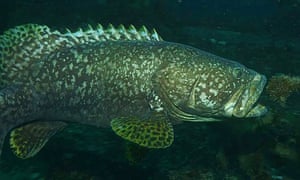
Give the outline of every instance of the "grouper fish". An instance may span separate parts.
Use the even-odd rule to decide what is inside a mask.
[[[174,139],[173,125],[181,121],[198,122],[218,121],[230,118],[241,119],[262,116],[268,109],[257,102],[266,84],[266,77],[236,62],[228,60],[187,45],[164,41],[154,29],[150,31],[143,26],[139,31],[132,25],[126,28],[122,25],[115,27],[111,25],[104,29],[101,25],[94,27],[89,26],[86,30],[79,29],[76,33],[69,30],[62,32],[53,30],[46,26],[34,24],[25,24],[5,31],[0,37],[0,146],[1,150],[5,137],[9,133],[10,146],[15,155],[24,159],[31,157],[38,153],[51,137],[63,129],[70,123],[79,123],[99,127],[111,127],[115,134],[127,140],[147,148],[167,148],[173,143]]]

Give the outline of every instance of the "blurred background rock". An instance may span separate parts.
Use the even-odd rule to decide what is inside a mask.
[[[72,125],[52,139],[40,153],[35,157],[26,161],[18,159],[12,155],[6,142],[0,167],[0,179],[76,179],[80,180],[94,179],[191,179],[295,179],[299,177],[300,162],[299,158],[300,150],[300,99],[299,94],[292,94],[283,107],[268,100],[267,96],[263,95],[262,100],[267,102],[271,113],[260,119],[214,123],[185,123],[175,126],[175,144],[166,150],[148,151],[133,147],[115,136],[110,129],[95,128],[77,125]],[[278,73],[282,73],[296,76],[300,76],[300,0],[248,0],[244,1],[236,0],[225,1],[221,0],[88,0],[84,1],[72,0],[1,0],[0,5],[0,33],[4,32],[7,28],[26,23],[35,23],[47,25],[54,29],[63,30],[69,28],[74,31],[89,24],[95,27],[98,22],[106,26],[110,23],[115,25],[122,24],[126,26],[133,24],[138,27],[144,25],[150,28],[156,28],[158,32],[165,40],[188,44],[224,57],[238,61],[255,70],[270,77]]]

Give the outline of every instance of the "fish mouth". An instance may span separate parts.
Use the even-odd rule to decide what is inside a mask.
[[[263,75],[261,75],[256,73],[256,74],[250,83],[248,84],[243,88],[236,92],[226,105],[224,109],[227,116],[235,117],[239,118],[246,117],[256,117],[264,115],[267,111],[267,109],[264,105],[257,104],[257,102],[266,84],[267,78]]]

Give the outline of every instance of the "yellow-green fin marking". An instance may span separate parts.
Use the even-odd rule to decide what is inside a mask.
[[[134,117],[122,117],[111,120],[111,124],[112,128],[115,133],[125,139],[140,145],[141,146],[149,148],[166,148],[170,146],[173,142],[174,138],[173,128],[171,123],[167,119],[163,118],[151,119],[145,120],[141,120]]]
[[[37,122],[25,125],[15,129],[11,132],[10,137],[10,146],[16,156],[20,158],[25,159],[32,157],[39,152],[52,136],[56,134],[57,132],[62,130],[67,124],[63,122],[60,122],[56,121],[54,122]]]

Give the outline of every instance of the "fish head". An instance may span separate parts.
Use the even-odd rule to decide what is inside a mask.
[[[209,66],[209,73],[204,74],[200,74],[191,90],[185,109],[191,109],[201,115],[201,111],[210,116],[223,117],[234,117],[239,118],[260,116],[266,113],[267,109],[263,106],[257,103],[258,100],[266,84],[266,78],[264,75],[260,74],[253,70],[248,68],[241,64],[233,61],[222,59],[222,61],[216,61]]]
[[[237,62],[225,59],[208,53],[203,55],[204,51],[201,55],[193,55],[190,60],[184,63],[174,64],[165,69],[163,76],[161,76],[161,85],[166,106],[174,117],[187,121],[213,121],[217,119],[222,119],[222,117],[234,117],[238,118],[251,117],[257,117],[266,113],[267,111],[266,107],[257,103],[258,100],[266,84],[266,78],[265,76],[254,71]]]
[[[256,117],[264,115],[267,111],[266,107],[262,105],[257,103],[260,96],[264,89],[267,80],[265,76],[259,73],[240,64],[236,64],[239,66],[232,69],[231,78],[227,81],[231,83],[228,87],[232,86],[234,90],[228,93],[228,98],[229,96],[228,102],[224,104],[223,108],[223,112],[224,116],[241,118],[248,117]]]

